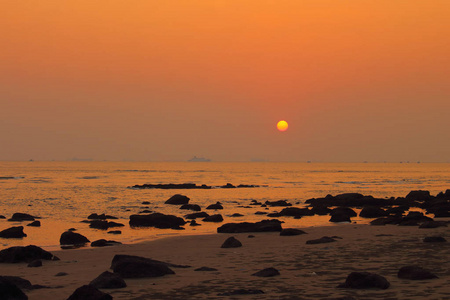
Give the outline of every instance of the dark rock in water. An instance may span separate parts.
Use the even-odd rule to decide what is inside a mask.
[[[190,220],[190,225],[188,226],[201,226],[201,224],[197,223],[196,220],[192,220],[191,222]]]
[[[231,217],[242,217],[243,215],[239,213],[235,213],[230,216]]]
[[[371,221],[370,224],[376,226],[383,226],[389,224],[399,224],[401,221],[401,217],[389,216],[388,217],[378,218],[374,220]]]
[[[60,239],[60,245],[68,245],[81,246],[89,242],[91,242],[86,237],[78,233],[76,233],[71,231],[67,231],[63,233],[62,232]]]
[[[10,300],[27,300],[28,296],[15,284],[10,281],[4,276],[0,276],[0,299]]]
[[[75,290],[74,293],[66,300],[111,300],[114,298],[110,295],[102,292],[95,287],[91,285],[85,285]]]
[[[218,271],[217,269],[208,267],[201,267],[194,270],[195,271]]]
[[[306,244],[314,244],[329,243],[337,241],[334,238],[325,236],[319,239],[310,240],[306,241]]]
[[[7,221],[34,221],[37,217],[24,213],[14,213],[13,216]]]
[[[27,226],[35,227],[39,227],[41,226],[41,222],[39,221],[33,221],[33,222],[26,225]]]
[[[56,277],[66,276],[69,274],[65,272],[58,272],[58,273],[53,276],[57,276]]]
[[[116,241],[101,239],[93,242],[91,242],[91,247],[99,247],[112,246],[120,244],[123,244],[121,243]]]
[[[110,289],[123,288],[127,286],[126,283],[122,277],[118,274],[109,272],[110,271],[106,271],[102,273],[98,276],[98,277],[91,281],[90,284],[91,285],[99,289]]]
[[[219,187],[222,188],[236,188],[236,186],[232,185],[234,184],[228,183],[225,185]]]
[[[248,238],[255,238],[255,236],[253,235],[248,235]]]
[[[305,234],[307,233],[302,230],[293,228],[285,228],[287,229],[282,229],[281,233],[280,231],[280,236],[293,236]]]
[[[135,185],[128,188],[141,189],[210,189],[213,187],[203,184],[199,186],[193,183],[186,183],[182,184],[151,184]]]
[[[13,227],[0,231],[0,237],[3,238],[20,238],[28,236],[23,232],[23,226],[15,226],[17,227]]]
[[[357,213],[352,209],[348,207],[338,207],[333,209],[332,209],[330,213],[331,216],[338,214],[341,215],[346,215],[350,217],[356,217],[357,215]]]
[[[450,210],[436,210],[432,213],[434,213],[435,218],[449,218],[450,216]]]
[[[156,277],[163,276],[169,274],[175,274],[175,272],[168,267],[175,267],[178,265],[175,265],[138,256],[120,255],[115,255],[112,261],[111,268],[114,272],[120,274],[124,278],[135,278]]]
[[[263,294],[265,293],[261,290],[251,289],[238,289],[229,292],[219,293],[218,296],[225,296],[242,295],[248,295],[259,294]]]
[[[27,267],[40,267],[44,264],[42,264],[42,260],[38,259],[36,260],[34,260],[27,265]]]
[[[30,245],[25,247],[19,246],[7,248],[0,251],[0,263],[16,263],[25,262],[29,263],[32,261],[37,259],[52,260],[54,256],[49,252],[46,251],[39,247],[32,245]]]
[[[148,201],[144,201],[140,204],[145,205],[147,205],[152,204]]]
[[[123,232],[119,230],[115,230],[113,231],[109,231],[106,233],[111,234],[120,234]]]
[[[418,266],[406,266],[399,269],[398,274],[397,273],[398,278],[414,280],[422,280],[438,278],[436,275]]]
[[[410,225],[411,226],[417,225],[420,223],[426,222],[429,221],[433,221],[433,219],[425,216],[422,212],[418,212],[414,211],[413,212],[409,212],[407,216],[403,217],[399,225],[406,226]]]
[[[16,276],[0,276],[1,277],[5,280],[6,280],[15,285],[19,288],[23,290],[33,290],[34,288],[34,287],[29,280]],[[2,299],[4,298],[1,298],[2,294],[0,293],[0,299]]]
[[[222,222],[223,220],[223,219],[222,215],[218,214],[214,214],[216,215],[212,215],[207,217],[202,220],[205,222]]]
[[[252,276],[265,277],[271,277],[275,276],[280,275],[279,271],[276,269],[272,267],[271,267],[259,271],[253,274],[252,275]]]
[[[209,216],[209,214],[205,212],[201,212],[199,213],[194,213],[186,215],[185,218],[188,219],[204,218]]]
[[[120,223],[108,221],[102,220],[93,220],[95,221],[91,221],[89,227],[92,228],[106,230],[110,228],[117,227],[122,227],[125,225]]]
[[[201,211],[201,207],[199,205],[195,204],[185,204],[181,206],[180,209],[183,209],[195,211]]]
[[[282,212],[276,213],[268,214],[269,217],[291,216],[293,217],[310,216],[314,215],[314,213],[307,208],[287,207],[280,211]]]
[[[389,288],[390,284],[383,276],[377,274],[366,272],[351,272],[348,276],[345,283],[339,285],[338,288],[366,289],[372,288],[385,289]]]
[[[426,201],[431,199],[431,196],[429,191],[419,190],[415,191],[413,191],[409,192],[405,199],[415,201]]]
[[[242,243],[240,241],[233,237],[229,237],[229,238],[225,240],[221,247],[222,248],[233,248],[242,247]]]
[[[255,232],[276,232],[282,230],[281,224],[282,222],[273,218],[272,220],[264,220],[259,222],[253,223],[246,222],[238,223],[228,223],[221,226],[217,229],[217,233],[232,233]]]
[[[0,215],[0,219],[6,219],[6,217],[2,215]]]
[[[423,240],[423,242],[430,243],[440,243],[447,242],[445,238],[440,236],[432,236],[430,237],[425,237]]]
[[[291,206],[293,205],[289,203],[285,200],[280,200],[276,201],[267,201],[264,203],[268,206],[274,207],[285,206]]]
[[[154,227],[162,229],[170,228],[175,229],[179,228],[186,223],[183,218],[178,217],[173,215],[167,215],[159,213],[152,213],[154,214],[142,215],[131,215],[130,218],[129,225],[132,227]]]
[[[190,198],[184,195],[179,194],[175,194],[166,201],[165,204],[178,205],[188,204]]]
[[[205,208],[208,209],[213,209],[217,210],[219,209],[223,209],[223,207],[220,202],[215,203],[217,204],[212,204]]]
[[[445,222],[433,221],[425,221],[427,222],[423,222],[419,227],[419,228],[424,229],[434,228],[443,227],[447,227],[447,224]]]
[[[360,217],[367,218],[377,218],[387,216],[388,214],[385,210],[379,207],[373,206],[364,206],[359,215]]]
[[[99,215],[96,213],[94,213],[90,215],[89,214],[88,219],[104,220],[109,219],[119,219],[116,217],[112,216],[104,214],[104,213]]]
[[[315,206],[311,208],[311,212],[315,214],[316,215],[327,215],[331,213],[332,211],[331,209],[325,206]]]
[[[337,214],[333,214],[330,219],[329,222],[333,222],[337,223],[344,222],[351,222],[350,216],[346,214],[342,214],[336,213]]]

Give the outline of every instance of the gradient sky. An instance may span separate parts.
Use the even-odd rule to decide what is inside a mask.
[[[275,0],[271,1],[257,0],[188,0],[184,1],[122,0],[41,0],[37,1],[1,1],[0,9],[0,160],[64,160],[76,157],[100,160],[186,160],[195,155],[207,157],[215,161],[246,161],[252,159],[276,161],[390,161],[450,162],[450,0],[420,0]],[[287,132],[277,132],[276,123],[282,119],[290,122]]]

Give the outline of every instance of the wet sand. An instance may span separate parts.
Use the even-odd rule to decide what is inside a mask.
[[[16,264],[0,264],[1,275],[13,275],[28,279],[31,283],[50,287],[25,292],[30,299],[66,299],[79,287],[88,283],[104,271],[108,270],[115,254],[137,255],[177,264],[190,265],[190,268],[173,268],[176,274],[156,278],[134,279],[125,279],[128,287],[120,289],[102,289],[116,299],[333,299],[350,295],[355,299],[450,299],[450,243],[424,243],[423,238],[427,236],[442,236],[450,241],[449,226],[430,229],[420,229],[416,226],[377,226],[350,224],[340,224],[335,226],[302,228],[307,234],[295,236],[280,236],[278,232],[259,233],[223,234],[167,237],[155,241],[98,248],[85,247],[81,249],[52,251],[61,261],[43,261],[43,267],[29,268],[26,263]],[[390,282],[391,286],[385,290],[368,289],[358,290],[336,288],[341,284],[352,271],[366,271],[382,275]],[[414,281],[396,278],[398,270],[405,265],[418,265],[436,274],[438,279]],[[265,278],[252,276],[256,271],[273,266],[280,272],[279,276]],[[260,289],[264,294],[252,295],[218,296],[239,289]],[[242,241],[243,247],[222,249],[221,244],[231,235]],[[340,236],[334,243],[310,245],[305,241],[320,238],[324,236]],[[193,271],[204,266],[217,269],[217,271]],[[58,277],[54,275],[62,271],[69,275]]]

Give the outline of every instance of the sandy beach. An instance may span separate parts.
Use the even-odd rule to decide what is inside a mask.
[[[340,224],[335,226],[302,228],[307,234],[292,236],[282,236],[277,232],[203,235],[169,237],[150,242],[96,248],[86,247],[81,249],[52,251],[61,261],[43,261],[43,267],[29,268],[26,263],[12,264],[1,264],[1,275],[19,276],[47,288],[25,291],[30,299],[66,299],[79,287],[88,283],[110,267],[112,259],[116,254],[136,255],[176,264],[192,266],[188,268],[172,268],[176,274],[160,277],[137,279],[126,279],[127,288],[102,290],[117,299],[333,299],[348,296],[358,299],[450,299],[450,243],[424,243],[423,238],[429,236],[442,236],[449,240],[448,227],[429,229],[420,229],[416,227],[391,225],[379,226],[348,224]],[[353,271],[366,271],[384,276],[390,283],[390,287],[384,290],[370,289],[344,289],[336,287]],[[397,273],[400,268],[409,265],[418,265],[432,272],[440,278],[427,280],[410,280],[397,278]],[[255,272],[270,267],[277,269],[281,275],[271,277],[260,277],[252,276]],[[230,236],[237,238],[244,246],[237,248],[221,248],[222,243]],[[238,289],[261,290],[265,294],[222,296]],[[309,240],[317,239],[325,236],[336,236],[336,242],[323,244],[305,244]],[[193,271],[201,267],[214,268],[218,271]],[[64,271],[67,276],[54,276]]]

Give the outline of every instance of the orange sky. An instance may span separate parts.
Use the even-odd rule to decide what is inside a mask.
[[[450,1],[333,0],[171,1],[124,1],[120,0],[72,1],[41,0],[37,1],[1,1],[0,7],[0,160],[92,158],[102,160],[185,160],[194,155],[205,156],[217,161],[242,161],[257,158],[275,161],[450,161]],[[276,131],[276,122],[282,119],[289,121],[289,130],[283,133]]]

